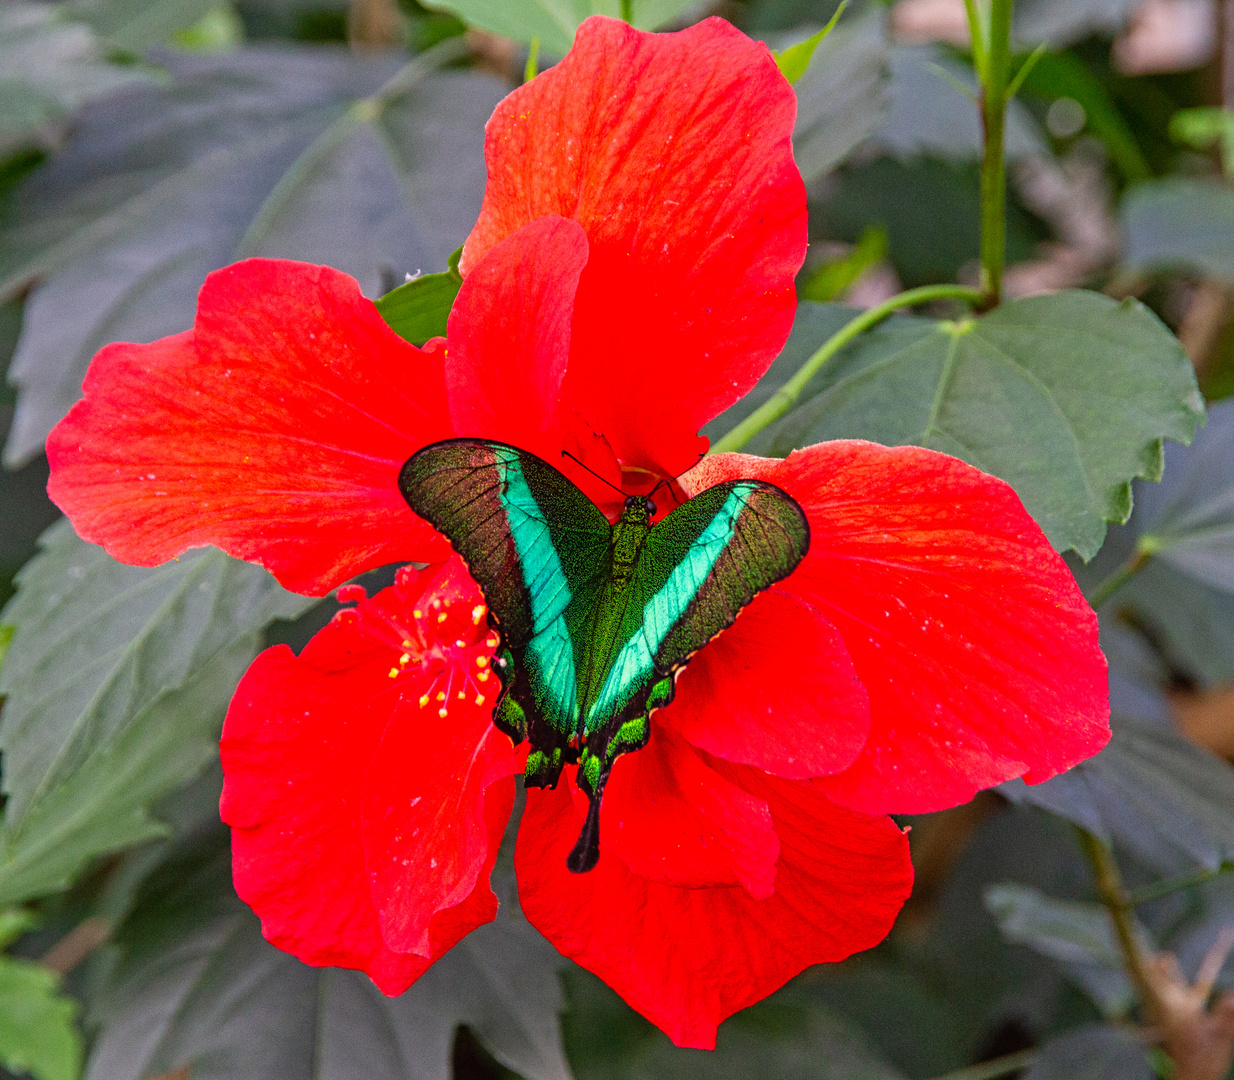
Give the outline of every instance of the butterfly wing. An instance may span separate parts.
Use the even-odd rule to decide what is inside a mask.
[[[616,639],[621,642],[596,699],[587,705],[586,731],[594,731],[641,708],[646,689],[684,664],[693,653],[734,622],[738,614],[757,594],[792,572],[809,548],[809,527],[803,511],[791,497],[774,485],[752,480],[736,480],[717,485],[693,497],[652,528],[641,550]]]
[[[578,715],[575,645],[570,631],[593,601],[605,577],[611,532],[607,519],[584,494],[561,473],[531,453],[491,440],[453,439],[429,445],[411,457],[400,472],[400,488],[412,509],[446,535],[464,560],[485,597],[526,687],[522,696],[556,732],[573,733]]]

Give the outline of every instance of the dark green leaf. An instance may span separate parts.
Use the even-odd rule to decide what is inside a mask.
[[[31,962],[0,957],[0,1063],[11,1072],[31,1075],[37,1080],[77,1080],[81,1055],[81,1042],[74,1025],[76,1006],[72,1000],[58,993],[59,978],[48,969]]]
[[[1046,1044],[1034,1059],[1029,1069],[1022,1076],[1023,1080],[1155,1080],[1156,1072],[1151,1066],[1146,1046],[1133,1029],[1099,1026],[1094,1025],[1071,1032]]]
[[[144,1080],[188,1064],[193,1080],[449,1080],[452,1043],[457,1025],[466,1024],[498,1061],[530,1080],[568,1080],[558,1032],[560,957],[518,913],[505,908],[496,921],[475,931],[432,967],[409,991],[394,1000],[384,997],[362,973],[309,967],[263,942],[258,921],[231,892],[228,843],[225,829],[165,864],[146,887],[134,911],[118,933],[123,957],[95,1010],[103,1024],[88,1065],[87,1080]]]
[[[9,375],[22,389],[6,453],[11,464],[39,451],[47,432],[77,398],[86,365],[96,350],[111,340],[148,341],[192,326],[199,287],[207,272],[241,257],[261,255],[327,263],[355,275],[368,295],[380,295],[410,272],[440,269],[474,223],[484,185],[483,124],[505,89],[496,79],[470,72],[431,73],[432,56],[400,68],[396,61],[361,59],[331,48],[248,49],[214,57],[171,56],[172,84],[130,93],[89,109],[65,151],[13,192],[0,236],[0,294],[9,295],[40,279],[26,304],[24,330]]]
[[[803,403],[751,444],[751,450],[783,455],[794,448],[833,438],[865,438],[891,445],[916,444],[950,453],[1011,483],[1054,545],[1090,557],[1101,547],[1107,520],[1125,521],[1131,510],[1131,479],[1160,476],[1163,438],[1189,442],[1204,411],[1191,366],[1178,341],[1154,315],[1136,301],[1116,302],[1095,292],[1073,291],[1005,303],[983,318],[949,322],[902,318],[861,337],[830,361],[803,394]],[[790,346],[802,354],[822,344],[818,318],[803,304]]]
[[[935,46],[900,46],[891,51],[891,108],[873,135],[874,144],[904,159],[923,153],[949,158],[979,158],[982,146],[980,111],[972,101],[952,84],[952,79],[976,93],[976,85],[971,69],[953,58],[946,50]],[[1019,101],[1012,101],[1008,108],[1005,146],[1008,158],[1014,160],[1026,155],[1045,152],[1044,140],[1032,115]]]
[[[0,159],[28,146],[51,142],[57,125],[83,102],[145,79],[147,75],[137,68],[105,62],[100,55],[95,36],[87,25],[69,20],[55,4],[10,2],[0,5]]]
[[[884,1061],[858,1030],[821,1008],[806,991],[791,987],[727,1020],[719,1029],[716,1048],[711,1051],[680,1049],[625,1005],[615,993],[590,974],[574,968],[566,976],[569,1005],[564,1024],[570,1061],[578,1080],[736,1080],[757,1077],[761,1080],[902,1080],[903,1074]]]
[[[445,336],[449,314],[463,280],[457,266],[462,248],[450,255],[447,272],[419,276],[390,291],[375,302],[378,310],[387,323],[401,336],[419,347],[432,337]]]
[[[1108,912],[1099,904],[1051,898],[1035,888],[1009,883],[988,886],[984,891],[985,905],[998,922],[1001,931],[1009,940],[1029,947],[1062,963],[1069,976],[1081,986],[1108,1016],[1123,1015],[1135,1001],[1134,991],[1125,973],[1117,937]],[[1153,947],[1146,931],[1137,922],[1136,927],[1143,947],[1151,951]]]
[[[0,726],[4,760],[5,821],[0,836],[0,903],[60,887],[91,857],[161,834],[165,828],[146,812],[152,799],[191,778],[215,752],[218,729],[235,684],[260,646],[260,632],[272,619],[293,617],[315,602],[284,591],[265,570],[204,548],[152,570],[124,566],[76,537],[65,522],[48,531],[43,552],[20,573],[18,594],[4,610],[3,620],[16,628],[0,679],[0,691],[7,695]]]
[[[1189,447],[1169,445],[1165,455],[1165,470],[1160,484],[1136,483],[1136,511],[1126,528],[1114,529],[1098,557],[1086,567],[1074,567],[1082,585],[1090,592],[1139,552],[1154,553],[1144,568],[1110,598],[1101,611],[1107,623],[1121,613],[1128,615],[1151,636],[1177,670],[1206,686],[1234,680],[1234,479],[1234,403],[1219,403],[1212,408],[1209,421]]]
[[[1106,841],[1119,843],[1156,870],[1168,875],[1198,867],[1214,870],[1234,859],[1234,768],[1160,723],[1115,717],[1111,742],[1097,755],[1043,784],[1031,786],[1014,779],[998,789],[1014,801],[1029,803],[1065,817]]]
[[[793,138],[795,159],[807,184],[812,184],[837,165],[880,124],[888,109],[888,52],[883,13],[873,4],[863,12],[846,17],[816,48],[804,73],[794,85],[799,105]]]
[[[543,50],[558,56],[564,55],[572,45],[577,27],[592,14],[622,17],[621,0],[426,0],[424,6],[431,9],[452,12],[467,23],[526,44],[537,38]],[[693,5],[696,0],[632,0],[632,23],[640,29],[654,30],[674,19]]]
[[[108,48],[139,55],[150,46],[169,42],[175,32],[190,27],[218,5],[218,0],[68,0],[65,7],[68,13],[91,26]]]
[[[1234,280],[1234,190],[1221,181],[1198,178],[1170,177],[1133,186],[1124,196],[1119,212],[1125,238],[1124,262],[1129,269],[1138,271],[1173,270],[1201,274],[1223,280]]]

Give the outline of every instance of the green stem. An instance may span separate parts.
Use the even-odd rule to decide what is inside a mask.
[[[1130,900],[1123,885],[1122,878],[1112,851],[1102,840],[1076,825],[1080,844],[1092,866],[1097,892],[1113,923],[1127,973],[1136,989],[1149,1021],[1155,1023],[1161,1014],[1160,1002],[1149,975],[1148,966],[1149,958],[1144,955],[1136,938]]]
[[[1097,585],[1087,598],[1091,607],[1096,611],[1144,568],[1152,557],[1151,552],[1138,548],[1126,562]]]
[[[1010,74],[1012,0],[991,0],[989,37],[984,54],[984,72],[979,72],[982,82],[982,112],[984,135],[984,148],[981,169],[981,253],[983,298],[981,308],[990,309],[1000,303],[1006,243],[1006,171],[1004,149],[1005,120]]]
[[[992,1080],[1022,1069],[1030,1065],[1038,1051],[1034,1049],[1027,1049],[960,1069],[936,1078],[934,1080]]]
[[[750,439],[788,412],[814,376],[828,360],[858,336],[899,309],[937,300],[956,299],[975,304],[982,296],[980,291],[969,286],[941,284],[912,289],[899,294],[857,316],[829,338],[772,397],[711,447],[711,454],[741,450]]]
[[[628,23],[632,23],[633,15],[633,0],[621,0],[620,7],[620,16],[622,20]]]
[[[1126,898],[1129,907],[1134,908],[1171,895],[1178,892],[1204,884],[1234,869],[1233,864],[1224,864],[1216,870],[1204,870],[1168,879],[1131,891]]]

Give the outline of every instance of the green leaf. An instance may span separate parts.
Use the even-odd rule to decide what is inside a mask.
[[[284,591],[265,570],[205,548],[151,570],[125,566],[77,538],[65,521],[44,536],[42,552],[18,576],[19,591],[3,612],[16,631],[0,679],[0,692],[8,695],[0,721],[6,802],[0,840],[0,904],[62,887],[93,857],[164,833],[164,827],[146,812],[153,799],[190,779],[216,752],[217,735],[231,692],[261,644],[260,631],[275,618],[292,618],[316,602]]]
[[[888,58],[884,13],[874,4],[865,10],[845,20],[818,45],[802,76],[794,83],[799,107],[793,136],[794,156],[807,184],[811,184],[833,169],[883,121],[890,104]]]
[[[824,27],[809,37],[783,49],[773,53],[777,66],[790,84],[796,83],[805,72],[819,44],[831,33],[847,5],[847,0],[842,1]]]
[[[168,43],[177,31],[185,30],[197,22],[218,4],[219,0],[67,0],[66,11],[74,17],[90,25],[108,48],[132,54],[142,54],[149,46]]]
[[[720,1027],[714,1051],[680,1049],[638,1015],[597,978],[579,969],[570,969],[565,978],[569,1006],[564,1023],[569,1057],[577,1080],[717,1080],[901,1080],[904,1075],[885,1061],[856,1028],[820,1007],[805,988],[788,987],[771,998],[735,1014]]]
[[[39,453],[48,432],[79,396],[82,378],[94,351],[111,340],[148,341],[192,327],[198,291],[207,272],[246,256],[270,256],[330,264],[355,276],[368,296],[381,295],[410,273],[442,267],[474,223],[484,188],[483,125],[507,87],[490,76],[467,71],[434,71],[462,47],[452,40],[402,66],[392,58],[366,59],[319,47],[246,49],[213,56],[167,55],[171,83],[132,92],[91,109],[64,150],[10,193],[0,231],[0,295],[16,294],[38,280],[26,304],[24,329],[8,375],[21,389],[6,452],[10,465]]]
[[[950,159],[972,160],[980,157],[983,141],[979,110],[950,82],[955,81],[972,93],[978,92],[972,69],[939,46],[900,46],[891,50],[891,108],[871,138],[877,146],[899,158],[908,159],[923,153]],[[1013,100],[1007,106],[1005,143],[1008,160],[1016,160],[1030,154],[1049,153],[1038,123],[1021,102]]]
[[[1075,567],[1082,585],[1090,592],[1138,553],[1153,553],[1146,566],[1111,597],[1101,611],[1107,621],[1123,613],[1149,632],[1175,669],[1208,687],[1234,680],[1234,494],[1234,473],[1229,466],[1234,452],[1234,401],[1213,405],[1208,422],[1190,446],[1168,445],[1161,484],[1135,484],[1136,511],[1125,529],[1113,529],[1104,549],[1088,567]]]
[[[446,335],[448,317],[463,280],[457,268],[462,249],[458,248],[448,259],[448,271],[416,277],[384,295],[375,302],[379,312],[392,329],[414,345],[421,346],[432,337]]]
[[[39,1080],[76,1080],[79,1074],[81,1055],[81,1042],[74,1025],[76,1005],[71,999],[58,993],[59,977],[49,970],[32,962],[0,957],[0,1062],[10,1072],[30,1075]]]
[[[1160,476],[1163,438],[1189,442],[1204,411],[1190,363],[1174,336],[1147,308],[1135,301],[1117,302],[1094,292],[1072,291],[1008,302],[981,318],[952,322],[899,318],[861,337],[830,361],[806,390],[801,404],[751,443],[750,450],[783,456],[796,447],[836,438],[865,438],[891,445],[917,444],[952,454],[1010,483],[1056,548],[1092,557],[1102,545],[1107,521],[1125,521],[1132,510],[1131,479]],[[789,344],[798,355],[812,351],[826,339],[817,329],[832,322],[803,303]]]
[[[798,288],[799,299],[817,302],[832,301],[848,290],[866,270],[880,262],[886,257],[888,245],[886,230],[880,226],[869,226],[862,234],[851,252],[821,265],[811,272]]]
[[[1156,1080],[1157,1074],[1150,1062],[1148,1048],[1133,1028],[1093,1025],[1074,1030],[1046,1043],[1037,1054],[1028,1070],[1021,1074],[1022,1080]]]
[[[465,1023],[497,1061],[530,1080],[569,1080],[558,1033],[560,955],[507,903],[495,922],[479,928],[435,964],[401,997],[386,999],[361,972],[311,968],[264,942],[258,921],[231,891],[229,841],[224,829],[195,844],[187,844],[146,884],[133,912],[118,932],[121,960],[93,1010],[103,1025],[88,1063],[87,1080],[144,1080],[187,1065],[195,1080],[449,1080],[454,1030]]]
[[[1072,821],[1107,842],[1122,845],[1145,864],[1166,875],[1200,868],[1214,871],[1234,859],[1234,769],[1162,723],[1115,716],[1111,741],[1100,753],[1043,784],[1029,786],[1017,779],[1001,785],[998,790],[1014,802],[1032,804]]]
[[[1190,272],[1227,281],[1234,281],[1234,189],[1215,179],[1173,177],[1142,183],[1129,189],[1118,208],[1125,239],[1124,263],[1129,270],[1144,272],[1160,270]]]
[[[103,61],[95,36],[87,25],[69,20],[56,4],[10,2],[0,5],[0,159],[26,147],[54,144],[58,126],[76,107],[85,102],[150,77],[138,68]]]
[[[537,37],[545,51],[561,57],[572,45],[577,27],[592,14],[602,14],[617,18],[622,17],[622,0],[426,0],[424,6],[429,9],[450,12],[469,24],[527,44]],[[632,24],[642,30],[656,30],[693,6],[696,0],[631,0]]]
[[[1010,941],[1027,946],[1060,962],[1068,973],[1109,1017],[1124,1014],[1135,1001],[1135,993],[1125,973],[1117,937],[1108,912],[1099,904],[1052,898],[1031,887],[1010,883],[1002,883],[986,887],[983,896],[986,907],[998,922],[1001,931]],[[1143,948],[1152,952],[1154,947],[1146,931],[1136,922],[1136,931]]]

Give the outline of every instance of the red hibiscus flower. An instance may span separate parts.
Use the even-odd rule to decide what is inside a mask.
[[[698,429],[754,385],[789,334],[806,235],[805,193],[790,150],[796,99],[766,50],[716,18],[677,34],[653,35],[595,16],[563,62],[507,97],[487,125],[488,192],[460,264],[465,276],[443,340],[417,349],[395,335],[346,274],[287,261],[249,260],[209,276],[192,330],[148,345],[112,344],[93,360],[81,400],[48,439],[52,495],[82,535],[126,561],[150,566],[207,542],[268,567],[287,587],[318,596],[364,570],[402,560],[432,564],[340,614],[297,656],[281,646],[260,655],[238,687],[223,733],[223,817],[233,828],[235,883],[274,943],[308,962],[365,969],[386,993],[399,993],[452,944],[497,910],[488,879],[527,752],[492,726],[494,644],[481,594],[443,538],[409,510],[396,485],[400,466],[421,446],[456,435],[502,439],[556,463],[570,451],[565,472],[610,514],[620,504],[598,476],[633,494],[679,476],[678,498],[736,476],[768,479],[793,496],[810,519],[810,550],[793,574],[762,594],[684,668],[673,703],[653,714],[651,742],[615,763],[601,812],[602,856],[593,871],[572,875],[565,865],[588,806],[569,769],[553,790],[529,790],[514,861],[525,915],[565,954],[598,974],[681,1045],[713,1046],[717,1024],[813,963],[839,959],[882,940],[912,884],[906,841],[886,813],[938,810],[1012,776],[1040,782],[1099,750],[1108,737],[1105,664],[1096,644],[1096,621],[1065,567],[1007,485],[941,453],[852,442],[822,443],[778,461],[729,454],[703,460]]]

